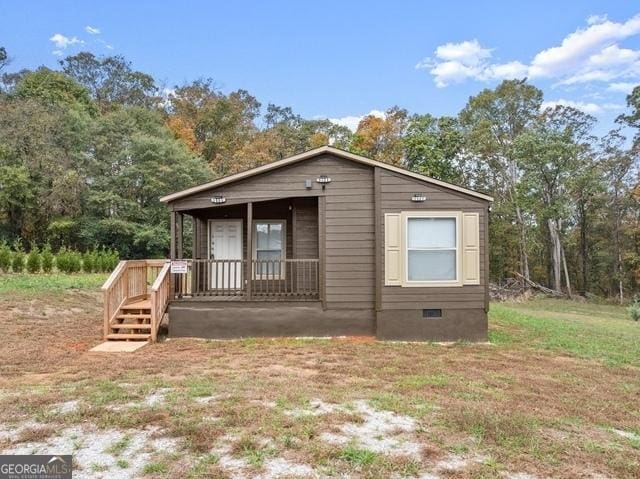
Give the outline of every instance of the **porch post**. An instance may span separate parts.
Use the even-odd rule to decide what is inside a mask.
[[[253,219],[253,213],[252,202],[247,202],[247,249],[245,269],[246,287],[246,296],[247,300],[252,300],[252,277],[253,241],[253,229],[252,225]]]
[[[176,212],[172,210],[170,214],[170,259],[172,260],[176,259]],[[176,297],[176,284],[174,274],[170,272],[169,274],[170,290],[170,298],[172,299]]]
[[[176,259],[176,218],[177,214],[175,211],[171,211],[170,216],[170,259]]]
[[[198,265],[197,261],[198,243],[198,236],[199,222],[195,215],[191,215],[192,221],[192,256],[191,281],[191,293],[194,297],[197,291],[198,279]]]
[[[183,250],[183,217],[184,217],[183,213],[177,213],[176,222],[176,253],[178,259],[184,259]]]
[[[323,195],[318,197],[318,223],[319,249],[318,247],[319,255],[319,273],[318,277],[319,281],[319,298],[321,302],[323,310],[326,310],[327,306],[326,297],[326,255],[325,257],[326,249],[326,197]]]

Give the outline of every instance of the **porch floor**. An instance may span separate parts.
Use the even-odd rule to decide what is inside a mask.
[[[187,296],[189,295],[175,297],[174,300],[217,302],[281,302],[285,303],[292,302],[318,302],[320,298],[316,295],[303,296],[293,295],[284,296],[286,295],[265,295],[255,294],[250,298],[245,295],[205,295]]]

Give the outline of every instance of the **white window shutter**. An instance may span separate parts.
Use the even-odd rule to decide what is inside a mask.
[[[480,248],[479,213],[463,213],[462,238],[462,256],[463,284],[468,285],[476,285],[480,284]]]
[[[385,217],[385,285],[401,285],[402,280],[401,275],[402,268],[401,239],[401,215],[398,213],[387,213]]]

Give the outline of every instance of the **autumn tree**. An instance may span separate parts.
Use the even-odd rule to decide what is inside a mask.
[[[352,140],[350,148],[354,152],[377,160],[396,165],[402,165],[404,161],[404,147],[403,138],[407,124],[408,112],[396,106],[387,110],[383,118],[373,115],[367,115],[360,122]]]

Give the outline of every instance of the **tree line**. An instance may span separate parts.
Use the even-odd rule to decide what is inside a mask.
[[[151,75],[139,71],[122,56],[99,57],[85,51],[61,60],[57,69],[45,68],[8,72],[9,59],[4,48],[0,52],[0,240],[86,251],[105,247],[127,258],[166,256],[169,240],[168,214],[158,198],[165,194],[327,144],[492,195],[490,276],[497,283],[517,274],[563,292],[627,298],[635,293],[640,272],[639,205],[633,194],[638,175],[637,162],[640,149],[640,86],[627,97],[627,111],[618,118],[614,129],[602,137],[594,135],[595,117],[568,106],[543,108],[543,92],[525,79],[504,81],[471,97],[458,115],[437,117],[426,113],[412,113],[394,105],[383,116],[364,116],[355,132],[325,119],[305,119],[286,106],[265,105],[243,88],[224,94],[211,79],[200,79],[164,90]]]

